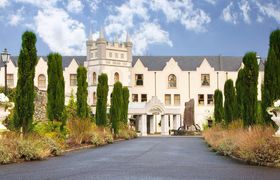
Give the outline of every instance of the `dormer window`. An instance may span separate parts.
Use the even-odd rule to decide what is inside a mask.
[[[210,86],[210,75],[208,74],[201,74],[201,85],[204,86]]]
[[[168,87],[171,88],[176,88],[176,76],[174,74],[170,74],[168,77]]]
[[[137,86],[143,86],[143,74],[135,74],[136,87]]]

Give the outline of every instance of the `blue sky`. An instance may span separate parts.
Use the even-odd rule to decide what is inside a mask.
[[[126,33],[129,33],[134,45],[133,51],[134,55],[225,55],[242,56],[248,51],[255,51],[263,57],[267,56],[270,32],[280,27],[280,0],[43,0],[0,0],[0,50],[7,48],[12,55],[18,55],[21,43],[21,34],[26,30],[33,30],[37,35],[37,49],[39,55],[46,55],[50,52],[58,52],[64,55],[85,55],[86,49],[85,42],[89,37],[94,39],[98,37],[98,32],[102,26],[105,30],[107,39],[111,41],[121,41],[126,39]]]

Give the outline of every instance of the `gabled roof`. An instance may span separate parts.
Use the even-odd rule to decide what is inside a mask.
[[[148,68],[148,70],[153,71],[159,71],[163,70],[167,62],[172,58],[177,62],[180,68],[184,71],[194,71],[200,66],[204,59],[205,59],[209,62],[210,66],[214,68],[215,71],[236,71],[240,68],[242,61],[242,57],[232,56],[134,56],[133,59],[132,65],[134,66],[136,63],[138,59],[142,62],[144,66]],[[263,71],[263,63],[260,63],[260,70]]]
[[[86,56],[62,56],[62,63],[63,69],[64,69],[69,66],[72,60],[75,59],[79,66],[80,65],[84,65],[84,63],[86,60]],[[12,62],[13,62],[16,67],[18,66],[18,56],[11,56],[11,58],[10,58]],[[40,58],[44,58],[42,59],[47,62],[47,56],[38,56],[38,61]],[[3,67],[4,65],[2,61],[0,61],[0,67]]]

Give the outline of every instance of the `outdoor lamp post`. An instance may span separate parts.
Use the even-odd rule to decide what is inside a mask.
[[[5,95],[7,95],[7,64],[10,58],[10,54],[8,52],[6,48],[5,48],[3,52],[1,54],[1,59],[4,64],[5,72]]]

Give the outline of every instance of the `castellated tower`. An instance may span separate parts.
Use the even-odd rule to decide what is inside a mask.
[[[132,44],[128,34],[127,37],[126,42],[117,42],[117,39],[113,42],[108,42],[105,37],[103,30],[101,30],[98,38],[95,42],[92,38],[92,34],[86,42],[87,46],[87,59],[88,81],[88,103],[93,106],[93,113],[95,113],[96,96],[98,77],[101,73],[106,73],[108,77],[109,92],[108,93],[108,104],[110,104],[110,96],[112,92],[114,83],[119,80],[124,86],[126,86],[131,90],[131,80],[132,58]]]

